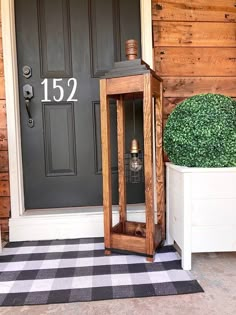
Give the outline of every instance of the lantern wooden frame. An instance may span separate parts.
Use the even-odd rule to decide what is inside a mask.
[[[137,74],[127,75],[115,73],[115,78],[111,75],[100,80],[101,131],[102,145],[103,198],[104,218],[104,232],[105,254],[109,255],[112,250],[123,250],[137,253],[145,255],[148,261],[153,261],[155,251],[158,246],[165,237],[165,212],[164,189],[164,170],[162,140],[162,80],[142,61],[146,66],[145,71],[136,71]],[[127,221],[126,202],[125,156],[125,113],[124,102],[126,98],[143,98],[143,124],[144,146],[144,166],[145,188],[145,201],[146,223],[133,222]],[[112,198],[110,136],[110,113],[109,98],[115,98],[117,106],[117,126],[118,160],[118,178],[119,200],[119,223],[112,227]],[[146,235],[137,237],[134,233],[138,226],[145,229]],[[154,196],[155,192],[156,196],[158,213],[157,224],[155,224],[154,201]],[[156,157],[153,156],[153,121],[155,121],[155,145]],[[153,161],[155,160],[156,165],[156,193],[154,190]],[[153,112],[153,97],[155,100],[155,109]],[[153,113],[155,113],[155,119],[153,119]]]

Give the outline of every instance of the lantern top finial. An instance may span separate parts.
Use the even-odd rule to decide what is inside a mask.
[[[137,40],[133,39],[130,39],[125,42],[125,46],[126,56],[128,60],[133,60],[137,59],[138,53],[138,44]]]

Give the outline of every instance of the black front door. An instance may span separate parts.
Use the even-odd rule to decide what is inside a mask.
[[[21,124],[24,188],[26,209],[70,207],[77,206],[102,205],[102,191],[99,98],[99,77],[112,67],[113,62],[125,59],[124,41],[135,37],[140,42],[140,23],[139,0],[15,0],[17,43]],[[113,204],[117,204],[116,110],[115,105],[111,104],[112,137],[113,198]],[[128,202],[140,202],[143,198],[143,184],[128,188],[130,190]],[[33,97],[28,103],[28,113],[32,116],[33,122],[29,122],[24,95],[28,98],[31,85],[33,89]],[[132,107],[127,106],[127,125],[132,124],[131,117]],[[137,106],[137,112],[141,111],[141,106]],[[136,124],[142,124],[141,117]]]

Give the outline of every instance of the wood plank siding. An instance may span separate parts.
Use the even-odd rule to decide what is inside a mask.
[[[217,0],[213,1],[203,0],[152,0],[152,18],[155,71],[163,78],[164,98],[164,123],[170,113],[177,104],[184,99],[195,94],[212,92],[217,93],[221,93],[232,97],[236,97],[236,0]],[[10,213],[10,199],[9,178],[7,133],[3,60],[1,26],[0,22],[0,221],[2,232],[2,237],[7,240],[8,234],[8,220]]]
[[[163,78],[164,96],[164,119],[166,119],[175,106],[184,99],[193,95],[200,93],[221,93],[232,97],[236,97],[236,2],[232,0],[215,0],[213,3],[206,0],[153,0],[152,6],[153,18],[153,34],[155,67],[156,73]]]
[[[8,156],[7,130],[6,115],[5,93],[4,78],[3,58],[2,41],[2,34],[1,19],[0,22],[0,222],[1,228],[2,238],[6,240],[8,239],[8,229],[9,231],[8,223],[10,212],[10,194],[9,179]]]

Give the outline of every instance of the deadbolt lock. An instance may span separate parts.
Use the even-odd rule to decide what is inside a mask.
[[[25,77],[26,78],[30,78],[32,75],[32,71],[31,67],[30,67],[26,65],[27,66],[23,66],[22,70],[24,78]]]

